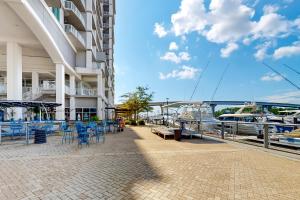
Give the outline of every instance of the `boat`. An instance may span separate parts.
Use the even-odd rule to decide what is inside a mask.
[[[253,136],[262,135],[263,133],[263,125],[260,123],[267,122],[268,116],[269,118],[274,115],[265,111],[262,111],[258,110],[256,105],[254,104],[248,104],[243,106],[238,110],[238,111],[233,114],[225,114],[221,115],[216,119],[218,119],[218,123],[216,125],[216,129],[221,130],[222,130],[222,122],[226,123],[225,124],[224,126],[225,132],[234,134],[239,135],[255,135]],[[273,125],[269,127],[269,132],[272,133],[276,132],[275,126]]]

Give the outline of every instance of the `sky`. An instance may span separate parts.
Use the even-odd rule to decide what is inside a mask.
[[[148,86],[154,93],[154,101],[179,100],[231,100],[264,101],[300,103],[300,91],[294,86],[287,82],[284,78],[265,66],[264,63],[272,67],[294,83],[300,86],[300,75],[285,66],[285,64],[300,72],[300,0],[152,0],[148,1],[142,0],[116,0],[115,48],[116,92],[116,104],[122,101],[121,95],[132,91],[138,86]],[[192,98],[193,91],[198,81],[198,86]]]

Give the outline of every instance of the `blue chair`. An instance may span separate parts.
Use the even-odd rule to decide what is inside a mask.
[[[22,122],[18,122],[12,121],[9,126],[10,128],[10,130],[8,134],[9,135],[12,137],[16,136],[20,136],[25,135],[25,131],[23,125],[23,123]]]
[[[63,132],[62,141],[62,145],[65,142],[66,143],[68,139],[69,143],[70,144],[72,140],[72,144],[74,140],[74,136],[73,131],[68,125],[66,122],[63,122],[61,128],[62,134]]]
[[[54,125],[52,121],[48,121],[50,122],[46,122],[46,124],[41,128],[46,131],[47,136],[52,135],[50,134],[54,134]]]
[[[34,134],[35,130],[39,128],[38,124],[32,123],[30,124],[28,124],[28,133],[29,137],[32,137]]]
[[[85,145],[89,146],[89,133],[87,131],[87,126],[86,126],[81,123],[76,123],[76,128],[78,136],[77,139],[78,137],[78,147],[79,145],[82,146],[82,144],[87,144]]]
[[[105,135],[106,131],[105,133],[105,127],[100,125],[101,126],[97,126],[97,131],[96,140],[98,144],[100,140],[100,138],[102,138],[102,141],[104,144],[105,140]]]

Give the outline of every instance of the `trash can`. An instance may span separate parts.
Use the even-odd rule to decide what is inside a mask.
[[[35,133],[34,138],[34,143],[37,144],[42,144],[47,142],[47,140],[46,131],[42,129],[35,129],[34,132]]]
[[[181,134],[182,130],[180,129],[174,129],[174,138],[176,141],[180,141],[181,139]]]

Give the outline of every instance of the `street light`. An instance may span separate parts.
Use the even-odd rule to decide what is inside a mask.
[[[168,106],[168,102],[169,98],[166,98],[167,102],[167,126],[169,126],[169,119]]]

